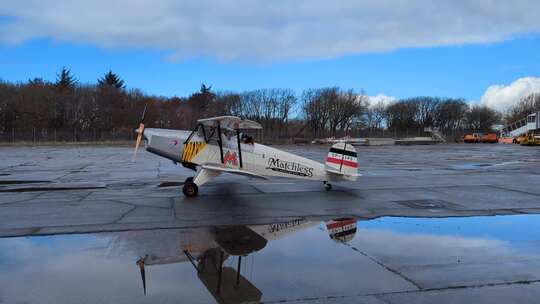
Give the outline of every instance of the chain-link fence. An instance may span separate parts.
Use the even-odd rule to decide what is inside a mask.
[[[0,142],[9,143],[25,142],[38,143],[51,143],[74,142],[93,142],[116,141],[121,141],[134,140],[136,137],[135,130],[129,130],[125,129],[119,130],[104,131],[95,129],[80,131],[82,130],[73,130],[39,129],[34,128],[30,130],[21,130],[13,129],[6,131],[0,133]]]
[[[40,129],[34,128],[30,130],[21,130],[13,129],[6,131],[0,132],[0,142],[7,143],[15,143],[19,142],[32,143],[62,143],[85,142],[102,142],[125,141],[135,140],[136,136],[135,130],[127,129],[105,131],[96,129],[82,130],[72,130]],[[364,129],[347,132],[349,136],[357,138],[392,138],[396,139],[414,137],[429,137],[431,134],[422,129],[389,130],[375,129]],[[294,136],[265,136],[260,132],[252,132],[257,142],[265,143],[283,143],[306,142],[311,142],[314,138],[306,132]],[[465,133],[473,133],[466,130],[454,130],[443,135],[450,142],[461,140]],[[321,138],[330,137],[329,133],[327,136],[322,136]],[[335,137],[343,137],[339,135]]]

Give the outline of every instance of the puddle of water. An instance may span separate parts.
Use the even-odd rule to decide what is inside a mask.
[[[135,231],[81,235],[13,238],[0,239],[0,302],[11,303],[180,303],[218,303],[268,302],[311,298],[346,297],[353,296],[415,291],[421,288],[448,288],[459,286],[512,282],[516,280],[529,281],[540,279],[540,242],[538,236],[540,223],[538,215],[507,216],[435,219],[421,218],[383,218],[367,221],[344,218],[315,223],[298,218],[289,222],[264,225]],[[242,256],[239,274],[238,269],[239,256]]]
[[[494,163],[473,163],[465,164],[453,165],[449,168],[456,170],[471,170],[485,168],[498,167],[512,165],[519,164],[523,162],[521,161],[506,161],[508,162]]]
[[[0,185],[4,185],[21,184],[40,183],[48,183],[51,181],[39,180],[0,180]],[[0,176],[2,175],[1,173]]]
[[[158,183],[158,187],[176,187],[181,186],[185,183],[181,182],[167,181],[163,182],[162,181],[159,185]]]
[[[83,186],[65,187],[61,186],[55,187],[48,187],[43,186],[45,187],[22,187],[16,188],[0,189],[0,192],[33,192],[40,191],[38,192],[45,191],[58,191],[79,190],[88,190],[103,189],[107,187],[103,186]]]
[[[474,163],[476,164],[466,164],[452,165],[451,168],[457,170],[471,170],[478,169],[491,166],[491,164],[478,164]]]

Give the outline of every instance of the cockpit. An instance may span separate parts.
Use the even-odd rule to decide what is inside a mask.
[[[247,144],[254,144],[254,141],[253,136],[251,136],[245,133],[242,133],[241,135],[241,139],[242,143]]]
[[[227,129],[221,129],[222,137],[223,141],[237,141],[236,137],[239,136],[240,142],[243,144],[249,144],[253,145],[255,142],[253,136],[245,132],[239,132],[239,134],[235,131]],[[208,142],[214,141],[218,141],[218,136],[219,132],[217,127],[209,126],[202,126],[197,130],[197,134],[200,138],[204,138]]]

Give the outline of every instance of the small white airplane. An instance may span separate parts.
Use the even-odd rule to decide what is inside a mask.
[[[152,128],[144,128],[145,106],[139,127],[136,131],[138,134],[133,158],[133,162],[143,137],[144,137],[146,150],[150,152],[171,160],[195,171],[200,167],[196,176],[187,178],[183,187],[183,192],[186,197],[195,197],[198,193],[198,187],[210,181],[223,172],[257,178],[280,177],[303,179],[323,182],[327,190],[331,190],[331,182],[346,181],[355,181],[359,175],[357,170],[358,166],[356,149],[350,144],[344,143],[337,143],[332,146],[327,156],[325,164],[320,163],[307,158],[254,142],[252,137],[242,134],[240,130],[263,129],[259,123],[233,116],[223,116],[198,120],[198,124],[193,131]]]

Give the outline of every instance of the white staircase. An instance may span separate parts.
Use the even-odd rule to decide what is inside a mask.
[[[446,142],[446,140],[444,136],[441,134],[439,129],[429,127],[425,127],[424,130],[426,132],[432,133],[431,134],[433,139],[440,142]]]
[[[538,113],[533,113],[529,115],[525,118],[507,125],[503,128],[502,133],[508,136],[516,137],[522,134],[527,133],[531,131],[536,131],[540,129],[540,112],[536,112]]]

